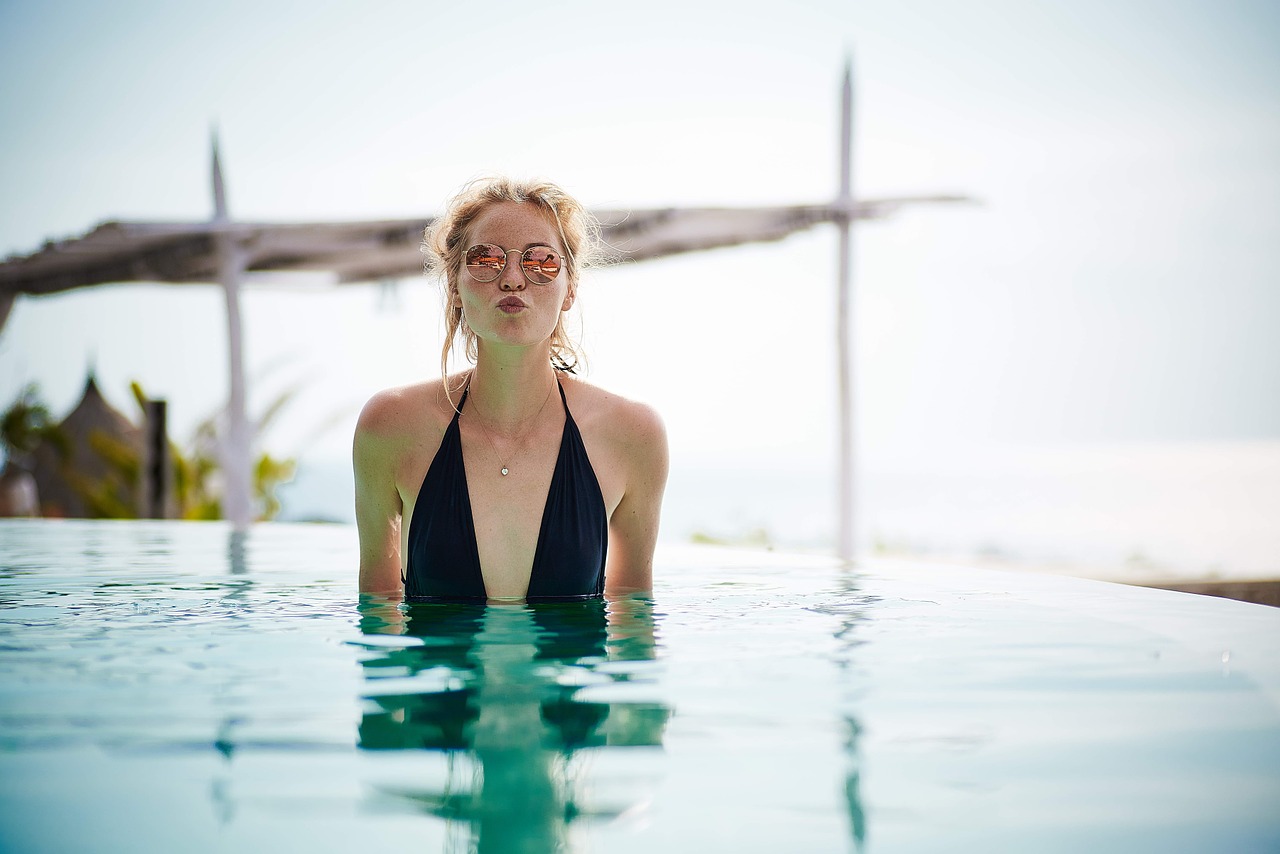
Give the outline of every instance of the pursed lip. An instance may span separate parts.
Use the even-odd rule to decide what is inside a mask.
[[[520,298],[513,296],[504,297],[497,305],[500,309],[513,310],[524,308],[528,307]]]

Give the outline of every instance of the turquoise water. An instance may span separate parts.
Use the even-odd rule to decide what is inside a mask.
[[[1280,846],[1280,609],[1095,582],[878,560],[848,570],[823,557],[691,547],[661,548],[653,600],[551,607],[399,607],[355,600],[355,531],[343,526],[261,526],[240,538],[218,524],[39,522],[0,523],[0,851],[201,851],[382,849],[425,851],[1270,851]]]

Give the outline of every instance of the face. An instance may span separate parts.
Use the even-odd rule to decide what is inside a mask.
[[[490,205],[472,222],[463,242],[464,249],[479,243],[494,244],[509,251],[501,274],[491,282],[478,282],[463,265],[457,274],[458,295],[468,327],[479,337],[482,349],[486,342],[517,346],[531,346],[549,341],[561,313],[572,306],[574,298],[563,259],[564,249],[555,222],[532,203],[501,202]],[[551,281],[544,284],[531,283],[521,268],[521,253],[535,244],[549,247],[562,257],[560,270]]]

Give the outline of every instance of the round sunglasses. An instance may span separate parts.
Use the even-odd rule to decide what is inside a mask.
[[[469,247],[465,254],[465,267],[472,278],[480,282],[491,282],[498,278],[505,268],[509,253],[519,251],[505,249],[495,244],[483,243]],[[561,269],[562,263],[559,254],[549,246],[534,245],[520,253],[520,267],[526,279],[533,284],[547,284],[555,280]]]

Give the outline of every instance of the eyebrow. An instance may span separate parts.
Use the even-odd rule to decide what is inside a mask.
[[[526,251],[531,248],[539,246],[544,246],[558,253],[562,252],[555,247],[554,243],[543,241],[534,241],[525,244],[519,251]],[[478,245],[482,243],[486,243],[504,248],[495,241],[478,240],[478,242],[470,245]],[[512,247],[507,251],[515,251],[517,247]]]

